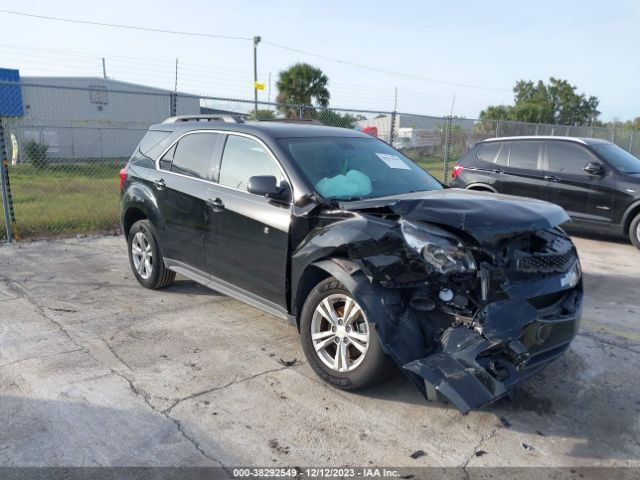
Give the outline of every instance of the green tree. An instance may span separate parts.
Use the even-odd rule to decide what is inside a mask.
[[[362,115],[353,115],[350,113],[341,114],[332,110],[327,109],[323,109],[313,113],[313,118],[328,126],[333,126],[347,128],[354,128],[356,121],[367,119]]]
[[[547,85],[542,81],[535,82],[522,80],[518,81],[513,89],[514,95],[514,105],[504,106],[506,105],[490,106],[481,112],[480,120],[507,120],[537,123],[546,123],[566,125],[590,125],[594,123],[600,113],[597,109],[600,101],[594,96],[588,96],[576,93],[577,87],[569,84],[566,80],[558,79],[551,77]]]
[[[276,114],[273,110],[265,109],[258,109],[256,116],[256,111],[252,110],[247,117],[248,120],[271,120],[276,118]]]
[[[328,83],[328,78],[320,69],[305,63],[298,63],[285,70],[280,72],[276,85],[278,91],[277,102],[280,104],[288,104],[309,106],[314,105],[325,108],[329,105],[330,94],[327,87]],[[282,105],[277,108],[289,118],[296,117],[299,113],[297,109]]]

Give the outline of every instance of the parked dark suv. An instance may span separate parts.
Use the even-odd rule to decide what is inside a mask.
[[[428,400],[448,399],[464,412],[497,399],[566,351],[578,328],[582,298],[581,268],[573,243],[558,226],[569,219],[560,207],[540,201],[446,188],[410,160],[380,140],[354,130],[279,122],[244,123],[229,117],[177,117],[150,128],[121,174],[123,232],[126,236],[131,267],[140,284],[151,289],[169,285],[177,272],[209,287],[249,303],[298,326],[305,355],[314,371],[328,383],[343,389],[361,388],[382,380],[395,361]]]
[[[573,220],[569,226],[592,231],[628,236],[636,247],[640,249],[640,159],[611,143],[603,140],[588,138],[558,137],[504,137],[479,142],[457,162],[452,173],[451,186],[523,196],[545,200],[562,206]]]

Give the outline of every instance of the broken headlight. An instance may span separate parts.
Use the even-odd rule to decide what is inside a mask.
[[[473,256],[469,251],[465,250],[461,240],[445,230],[429,224],[417,224],[404,220],[400,220],[401,228],[406,244],[421,255],[424,260],[438,272],[443,274],[456,273],[462,273],[476,270],[476,265]]]

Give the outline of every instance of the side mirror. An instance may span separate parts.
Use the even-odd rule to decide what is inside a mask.
[[[597,162],[590,162],[585,165],[584,169],[588,174],[592,175],[601,176],[605,174],[605,170],[601,163]]]
[[[285,181],[283,186],[279,187],[278,188],[276,176],[261,175],[263,176],[253,176],[249,178],[247,189],[250,193],[271,199],[284,202],[289,200],[290,196],[290,190],[288,185]]]

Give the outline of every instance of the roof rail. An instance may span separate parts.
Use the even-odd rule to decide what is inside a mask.
[[[292,118],[294,119],[284,118],[275,118],[273,119],[259,119],[258,122],[266,122],[289,123],[311,124],[315,125],[325,125],[317,119],[298,119]]]
[[[217,114],[211,115],[207,114],[202,115],[184,115],[171,117],[167,119],[162,122],[164,124],[186,122],[192,121],[205,122],[220,121],[226,123],[244,123],[244,120],[239,115]]]

